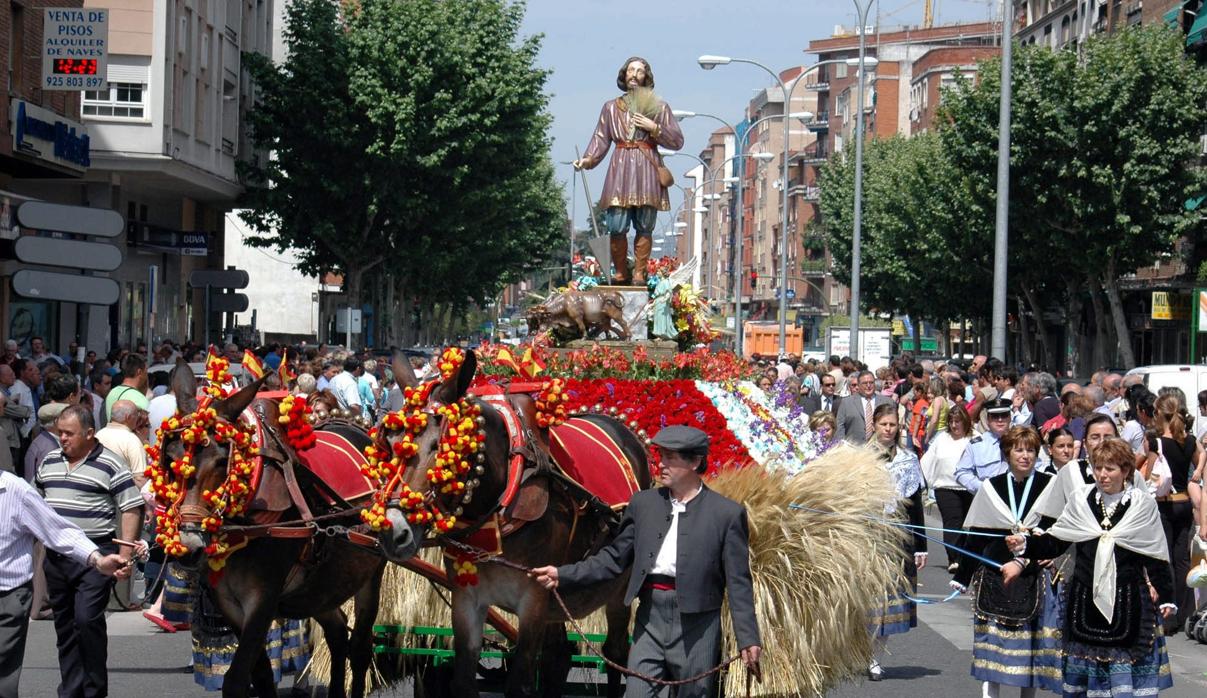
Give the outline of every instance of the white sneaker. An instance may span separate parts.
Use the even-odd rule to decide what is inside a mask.
[[[872,681],[881,681],[883,677],[883,668],[877,660],[873,659],[868,667],[868,678]]]

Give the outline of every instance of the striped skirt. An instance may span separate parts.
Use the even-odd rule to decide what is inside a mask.
[[[1159,691],[1171,688],[1173,683],[1162,623],[1146,589],[1139,593],[1142,617],[1152,619],[1142,627],[1141,640],[1137,647],[1125,648],[1098,647],[1071,641],[1066,641],[1064,650],[1062,695],[1066,698],[1137,698],[1157,695]]]
[[[198,593],[192,620],[194,680],[208,691],[222,690],[224,678],[238,645],[236,634],[214,602],[208,589]],[[267,635],[265,648],[273,670],[274,683],[279,683],[283,674],[300,672],[309,660],[309,647],[307,641],[305,621],[289,619],[274,619]]]
[[[1062,620],[1060,596],[1051,589],[1051,573],[1045,569],[1043,576],[1044,597],[1041,608],[1029,624],[1019,627],[1006,626],[990,618],[976,617],[974,621],[973,656],[971,675],[978,680],[1023,688],[1037,688],[1057,692],[1061,691],[1061,654]]]
[[[888,596],[882,605],[871,610],[869,614],[869,624],[872,634],[876,637],[886,637],[891,635],[907,633],[910,629],[917,627],[917,603],[910,598],[916,591],[916,576],[910,576],[907,581],[908,586],[897,593]]]
[[[189,624],[191,618],[196,597],[197,583],[197,572],[189,571],[174,562],[165,562],[163,601],[161,607],[161,612],[164,619],[175,625]]]

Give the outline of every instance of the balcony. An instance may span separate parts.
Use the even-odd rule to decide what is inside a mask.
[[[806,165],[819,165],[824,163],[828,160],[829,154],[823,142],[819,142],[803,150],[798,151],[791,156],[790,163],[794,164],[798,163],[802,163]]]
[[[802,274],[811,276],[826,275],[829,270],[829,263],[823,258],[821,259],[808,259],[801,261],[800,266]]]
[[[813,131],[826,131],[829,127],[829,116],[828,112],[818,112],[811,121],[807,124],[807,128]]]
[[[828,79],[822,79],[805,83],[805,90],[814,91],[820,92],[827,91],[831,88]]]
[[[801,196],[804,201],[814,203],[820,201],[820,187],[815,185],[796,184],[796,185],[789,187],[788,196]]]

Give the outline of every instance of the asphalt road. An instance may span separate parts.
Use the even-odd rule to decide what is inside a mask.
[[[919,608],[920,626],[907,634],[891,637],[881,661],[885,671],[884,680],[876,683],[864,681],[845,685],[828,694],[834,698],[851,698],[868,696],[901,697],[980,696],[980,685],[970,677],[972,631],[968,600],[961,598],[948,603],[924,605]],[[119,613],[109,616],[109,659],[110,695],[119,698],[132,696],[181,697],[214,696],[195,685],[185,666],[191,662],[191,642],[189,632],[166,634],[157,630],[137,613]],[[54,696],[58,678],[57,656],[52,622],[32,622],[21,683],[21,696]],[[1183,633],[1168,639],[1175,686],[1161,696],[1170,698],[1199,698],[1207,694],[1207,646],[1188,640]],[[931,564],[921,572],[919,592],[923,598],[942,599],[948,592],[945,554],[940,550],[931,552]],[[409,686],[379,691],[373,695],[406,698],[415,695]],[[281,688],[292,685],[287,678]],[[1018,695],[1009,690],[1004,696]]]

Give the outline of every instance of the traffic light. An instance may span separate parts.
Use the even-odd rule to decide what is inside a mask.
[[[752,289],[757,288],[758,275],[757,271],[753,270],[750,273],[750,282]]]

